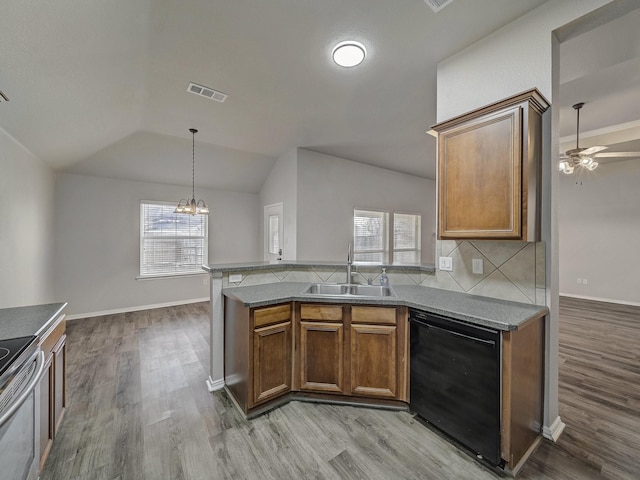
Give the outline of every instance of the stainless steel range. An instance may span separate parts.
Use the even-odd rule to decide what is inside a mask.
[[[38,347],[35,336],[0,340],[0,470],[3,478],[19,480],[31,480],[37,478],[39,450],[37,429],[39,418],[39,384],[44,368],[44,356]]]

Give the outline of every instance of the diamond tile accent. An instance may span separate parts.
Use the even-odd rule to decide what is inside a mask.
[[[438,242],[440,247],[439,252],[439,256],[449,256],[460,244],[466,242],[454,240],[442,240]]]
[[[394,285],[413,285],[417,284],[405,273],[401,272],[386,272],[389,280],[389,284],[393,286]],[[379,284],[379,276],[378,281],[376,284]]]
[[[432,274],[427,274],[421,283],[422,287],[423,286],[438,288],[453,291],[459,292],[463,292],[462,288],[453,278],[450,274],[450,272],[442,271],[438,271]]]
[[[495,270],[495,268],[492,263],[488,261],[486,257],[469,242],[462,242],[456,250],[449,255],[453,258],[453,271],[449,272],[455,281],[462,287],[464,291],[468,291],[478,284]],[[472,273],[472,260],[475,258],[481,258],[483,261],[484,271],[482,275]]]
[[[530,299],[520,290],[504,275],[498,270],[494,270],[494,272],[466,293],[507,300],[525,303],[533,303],[531,299]]]
[[[270,271],[281,281],[284,281],[284,277],[285,278],[292,272],[289,270],[287,270],[283,268],[275,268]]]
[[[536,273],[535,269],[536,261],[535,256],[536,248],[534,243],[529,243],[526,247],[521,250],[504,264],[500,267],[500,271],[529,299],[529,302],[534,303],[536,298],[535,285],[535,277]]]
[[[335,274],[337,270],[333,268],[313,268],[313,271],[320,277],[322,282],[327,282],[331,276]],[[344,273],[346,279],[346,264],[345,266]],[[344,278],[342,281],[344,282]]]
[[[282,280],[288,282],[302,282],[317,283],[321,283],[322,281],[321,277],[314,272],[310,267],[309,269],[295,270],[292,271]]]
[[[527,242],[515,241],[472,241],[473,246],[479,250],[494,266],[499,268],[502,265],[508,260],[529,244]]]
[[[273,272],[266,270],[260,270],[258,271],[252,271],[248,272],[243,280],[239,285],[243,286],[247,286],[263,284],[274,283],[279,283],[280,281],[277,276],[273,274]]]

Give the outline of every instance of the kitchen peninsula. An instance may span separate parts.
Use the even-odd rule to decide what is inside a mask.
[[[499,410],[495,434],[499,441],[499,457],[491,462],[516,473],[539,441],[542,417],[544,318],[548,311],[546,307],[481,297],[418,285],[392,285],[394,296],[344,295],[319,295],[305,292],[312,283],[344,283],[346,278],[344,264],[317,262],[288,262],[280,264],[259,263],[203,266],[211,275],[211,314],[212,376],[208,381],[210,389],[225,388],[243,414],[251,418],[290,400],[308,400],[411,409],[410,386],[409,315],[415,311],[437,316],[452,324],[460,323],[472,328],[494,331],[499,340],[496,364],[500,383],[494,390]],[[384,266],[392,278],[395,271],[410,271],[414,275],[433,272],[433,266]],[[242,281],[242,272],[261,272],[255,282],[234,286]],[[381,266],[357,266],[358,274],[367,279],[367,268],[379,271]],[[317,269],[324,269],[325,273],[318,276]],[[471,399],[477,392],[467,392]]]

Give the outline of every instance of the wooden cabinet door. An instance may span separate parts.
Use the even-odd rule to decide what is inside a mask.
[[[54,381],[53,388],[54,393],[53,402],[53,411],[55,426],[55,432],[57,432],[62,420],[66,407],[66,335],[63,335],[52,350],[53,358]]]
[[[395,398],[397,394],[397,373],[398,369],[397,354],[397,327],[390,325],[368,325],[352,324],[350,333],[351,339],[351,394],[375,397]]]
[[[516,239],[521,237],[521,213],[522,209],[521,182],[521,106],[516,106],[502,111],[481,117],[442,133],[438,139],[439,157],[439,237],[444,238],[493,238]]]
[[[40,457],[40,470],[42,470],[47,457],[53,442],[54,434],[53,399],[54,372],[53,365],[53,357],[49,352],[44,369],[44,373],[40,382],[40,406],[39,441],[40,449],[39,453]]]
[[[301,380],[300,389],[306,391],[344,393],[344,372],[343,323],[314,322],[303,321],[300,324],[300,376]]]
[[[253,335],[253,405],[279,396],[291,390],[292,372],[291,374],[292,360],[291,321],[286,322],[255,329]]]
[[[432,127],[438,134],[438,239],[515,239],[531,241],[540,240],[540,220],[541,156],[542,144],[541,115],[550,105],[537,90],[533,89],[441,123]]]

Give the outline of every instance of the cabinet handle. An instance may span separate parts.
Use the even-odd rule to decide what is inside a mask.
[[[6,411],[0,419],[0,427],[11,418],[14,413],[21,407],[40,380],[44,369],[44,352],[38,349],[25,365],[31,363],[35,358],[37,365],[36,372],[33,376],[31,381],[27,387],[23,391],[20,395]]]

